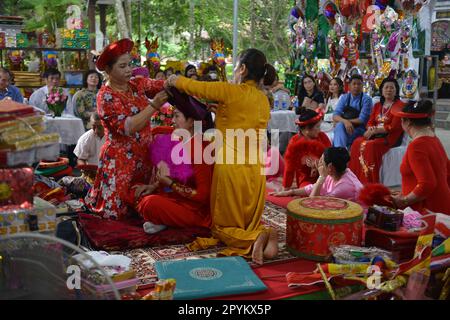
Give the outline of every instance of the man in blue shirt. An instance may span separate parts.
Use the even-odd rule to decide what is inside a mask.
[[[20,103],[23,103],[23,97],[18,88],[10,84],[11,78],[9,71],[7,69],[0,67],[0,101],[4,99],[10,99]]]
[[[369,119],[373,107],[372,98],[363,92],[363,78],[357,74],[351,77],[350,84],[350,92],[341,96],[337,104],[333,115],[333,119],[336,124],[334,132],[333,146],[349,148],[354,140],[358,137],[363,135],[366,129],[366,125]]]

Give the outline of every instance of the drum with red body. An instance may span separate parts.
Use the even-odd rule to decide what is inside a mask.
[[[362,242],[363,209],[359,204],[349,201],[335,198],[325,197],[312,197],[293,200],[288,205],[288,209],[286,239],[287,249],[294,255],[304,258],[319,261],[328,261],[331,257],[330,247],[342,245],[346,244],[351,245],[360,246]]]

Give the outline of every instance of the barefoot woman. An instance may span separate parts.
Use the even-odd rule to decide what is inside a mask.
[[[256,152],[255,162],[249,161],[250,146],[247,140],[244,148],[239,148],[234,135],[226,136],[226,129],[234,129],[235,134],[239,129],[242,133],[254,131],[259,140],[264,137],[270,115],[269,101],[262,90],[262,80],[271,84],[274,80],[273,68],[268,68],[266,57],[261,51],[254,49],[249,49],[241,53],[235,71],[235,83],[231,84],[223,82],[201,82],[186,78],[173,76],[169,78],[166,85],[173,86],[191,95],[219,102],[216,118],[216,127],[222,134],[224,147],[216,149],[216,163],[214,168],[211,195],[211,213],[213,222],[212,229],[213,236],[227,245],[226,249],[220,253],[224,255],[239,255],[252,258],[255,263],[262,264],[264,258],[271,258],[277,254],[276,233],[272,231],[265,229],[261,223],[261,218],[265,203],[265,177],[262,173],[263,166],[258,157],[258,142],[251,151]],[[234,161],[226,161],[231,151],[234,156]],[[203,244],[211,245],[215,242],[202,239]],[[243,155],[245,162],[241,164],[236,161]]]

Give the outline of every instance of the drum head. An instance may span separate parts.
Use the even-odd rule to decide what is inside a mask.
[[[329,197],[307,197],[309,198],[295,199],[288,204],[288,211],[292,214],[298,215],[300,219],[302,217],[324,220],[342,220],[362,217],[363,208],[359,204],[346,200]]]

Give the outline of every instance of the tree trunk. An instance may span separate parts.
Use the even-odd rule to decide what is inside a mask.
[[[256,22],[255,7],[255,3],[254,1],[250,1],[251,6],[250,7],[250,16],[251,20],[250,31],[251,36],[250,39],[251,47],[255,48],[256,32]]]
[[[115,8],[117,19],[117,24],[118,30],[120,35],[119,38],[128,38],[130,37],[129,30],[128,28],[126,19],[123,5],[122,0],[115,0]]]
[[[94,50],[96,50],[96,39],[95,35],[96,31],[96,1],[98,0],[91,0],[90,2],[89,0],[88,13],[89,24],[90,44],[90,48]],[[88,66],[92,69],[93,65]]]
[[[102,4],[100,4],[99,7],[100,25],[100,30],[103,34],[104,38],[102,46],[102,48],[106,45],[107,41],[107,36],[106,21],[106,17],[107,9],[106,5]]]
[[[125,0],[124,3],[124,10],[126,18],[128,28],[130,35],[131,35],[133,31],[132,22],[132,11],[131,0]]]
[[[194,13],[195,5],[194,0],[190,0],[189,2],[190,8],[190,41],[189,46],[191,54],[193,53],[194,49],[194,42],[195,24],[195,18]]]

